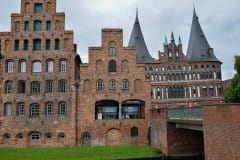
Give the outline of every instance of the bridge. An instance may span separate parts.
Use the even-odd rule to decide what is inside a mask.
[[[181,128],[195,130],[199,131],[203,131],[203,125],[202,127],[203,121],[203,115],[202,107],[200,106],[196,106],[194,107],[185,107],[173,108],[169,108],[167,112],[167,121],[172,123],[176,123],[176,128]]]

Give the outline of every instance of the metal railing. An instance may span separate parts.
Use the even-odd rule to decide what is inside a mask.
[[[193,108],[187,107],[183,107],[185,108],[169,108],[168,111],[168,119],[171,120],[182,120],[186,121],[184,120],[193,121],[202,121],[203,117],[202,119],[202,107],[191,107]]]

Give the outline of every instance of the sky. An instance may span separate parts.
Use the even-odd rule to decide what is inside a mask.
[[[127,46],[135,19],[136,13],[136,8],[138,8],[138,14],[144,37],[150,53],[154,58],[158,58],[157,52],[163,50],[163,43],[165,35],[166,35],[170,41],[170,35],[173,30],[176,40],[180,34],[183,45],[183,51],[186,55],[190,33],[193,11],[193,6],[195,5],[197,15],[198,15],[200,23],[209,43],[218,59],[223,62],[222,69],[223,79],[227,79],[232,78],[235,72],[233,68],[235,55],[240,55],[240,0],[57,0],[57,12],[65,12],[66,20],[65,22],[67,30],[74,30],[74,41],[78,46],[78,51],[84,63],[88,63],[88,46],[101,46],[101,28],[122,28],[124,32],[124,45]],[[20,0],[0,0],[5,2],[0,7],[0,31],[10,31],[10,13],[20,13]]]

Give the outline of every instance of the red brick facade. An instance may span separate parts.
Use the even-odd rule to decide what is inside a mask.
[[[240,109],[239,105],[235,104],[229,105],[219,105],[205,106],[204,109],[203,121],[204,137],[204,141],[205,159],[207,160],[211,160],[215,159],[220,160],[240,159],[240,142],[239,138],[240,130]]]

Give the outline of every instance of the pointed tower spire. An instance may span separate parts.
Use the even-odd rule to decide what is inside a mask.
[[[188,47],[187,52],[187,57],[189,61],[219,61],[211,51],[210,52],[211,48],[206,38],[199,22],[198,17],[196,13],[195,7],[194,6],[193,12],[193,16],[191,30]]]
[[[167,46],[168,45],[168,41],[166,35],[165,36],[165,40],[163,44],[165,46]]]
[[[138,17],[138,9],[137,7],[136,13],[136,17],[135,21],[130,38],[128,45],[130,47],[135,47],[136,49],[137,63],[150,63],[154,61],[154,60],[150,55],[145,42],[142,32]]]
[[[178,45],[182,45],[182,43],[180,35],[179,34]]]
[[[174,35],[172,30],[171,35],[171,41],[175,41]]]

